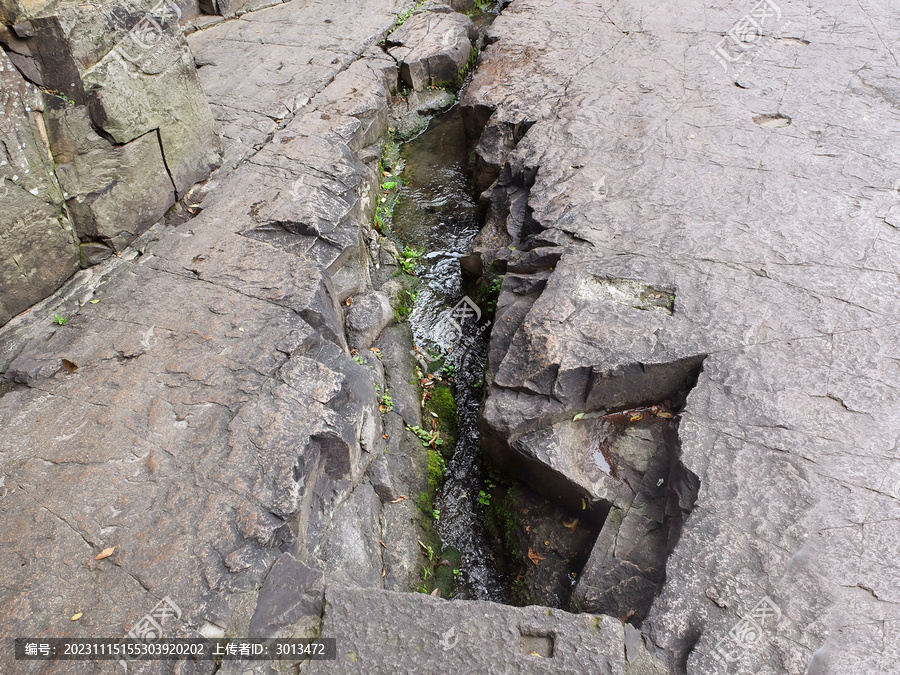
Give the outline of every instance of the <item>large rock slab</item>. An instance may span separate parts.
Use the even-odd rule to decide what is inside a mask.
[[[897,354],[888,324],[898,308],[892,271],[897,267],[896,182],[900,167],[889,149],[897,127],[887,75],[893,61],[883,37],[866,29],[871,11],[827,2],[814,12],[797,2],[759,3],[748,11],[766,26],[738,45],[730,28],[753,25],[738,9],[677,3],[653,12],[631,1],[607,7],[515,0],[492,26],[478,71],[462,100],[469,130],[482,135],[478,148],[480,175],[490,213],[478,247],[504,278],[494,325],[483,427],[491,451],[511,462],[522,456],[516,443],[578,414],[666,400],[679,379],[692,386],[678,424],[681,463],[699,482],[697,501],[666,564],[664,585],[642,624],[656,645],[668,652],[673,672],[712,672],[725,666],[753,673],[892,671],[893,659],[879,644],[883,622],[895,622],[896,567],[889,552],[896,541],[897,483]],[[607,578],[600,602],[615,607],[620,565],[632,555],[601,536],[583,588]],[[658,515],[645,511],[643,521],[625,516],[617,527],[638,541]]]
[[[195,182],[204,179],[219,162],[219,144],[210,110],[201,90],[194,63],[177,20],[177,7],[162,4],[149,11],[138,4],[123,3],[96,9],[63,4],[52,13],[29,21],[31,36],[24,40],[34,55],[43,86],[58,93],[45,95],[49,104],[62,119],[72,106],[84,123],[67,120],[59,122],[50,142],[60,165],[80,161],[74,170],[84,176],[72,186],[82,188],[69,194],[77,222],[87,230],[112,207],[126,211],[138,206],[148,213],[144,229],[164,215],[168,200],[149,196],[159,190],[154,184],[168,180],[180,199]],[[126,148],[142,137],[139,145],[149,143],[148,134],[156,141],[161,158],[154,161],[147,156],[148,148]],[[97,189],[96,183],[106,187],[103,202],[113,204],[93,207],[90,190]],[[107,156],[92,173],[102,141],[108,145]],[[121,176],[113,169],[120,163],[123,167]],[[111,190],[117,183],[127,184],[122,188]],[[119,242],[111,239],[107,242],[121,248]],[[134,157],[120,157],[129,151]]]
[[[4,119],[0,125],[0,290],[0,325],[54,291],[78,269],[78,241],[62,206],[63,198],[55,179],[39,97],[33,86],[23,80],[3,51],[0,55],[0,110]]]
[[[348,68],[393,28],[398,14],[414,5],[410,0],[356,0],[340,6],[294,1],[247,14],[238,18],[192,34],[188,40],[199,68],[198,74],[216,117],[225,147],[225,167],[233,167],[260,148],[273,133],[302,109],[340,73]]]
[[[388,52],[400,63],[400,75],[406,85],[416,91],[420,91],[429,86],[442,86],[458,84],[461,72],[468,63],[473,52],[473,42],[478,34],[471,19],[462,14],[451,12],[421,12],[415,14],[390,35],[389,42],[392,46]]]
[[[309,673],[360,673],[384,675],[412,670],[425,673],[453,672],[506,673],[515,672],[624,674],[626,667],[623,624],[611,617],[573,614],[536,607],[518,608],[479,601],[451,601],[416,593],[347,589],[332,585],[327,588],[323,636],[337,639],[337,661],[312,661],[309,666]]]

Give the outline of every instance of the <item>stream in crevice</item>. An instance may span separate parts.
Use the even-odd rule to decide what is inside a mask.
[[[403,187],[392,216],[394,232],[405,245],[424,251],[417,263],[420,283],[408,321],[413,332],[416,348],[423,360],[440,359],[451,365],[458,415],[458,439],[453,453],[447,462],[446,478],[434,506],[441,513],[436,528],[443,544],[460,550],[463,576],[454,597],[507,602],[510,582],[492,561],[493,550],[483,527],[483,506],[477,501],[485,480],[479,467],[477,417],[482,398],[481,382],[490,326],[488,317],[473,303],[467,303],[459,259],[469,253],[480,226],[467,175],[468,146],[458,105],[432,119],[427,130],[403,146],[401,153],[404,160]]]

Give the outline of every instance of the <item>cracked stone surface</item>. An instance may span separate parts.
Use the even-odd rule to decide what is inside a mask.
[[[409,0],[353,0],[348,4],[295,1],[243,15],[190,35],[188,41],[199,69],[198,74],[213,111],[225,149],[225,166],[234,166],[260,148],[279,127],[280,123],[298,112],[339,73],[359,58],[366,49],[384,38],[395,23],[397,15],[413,5]]]
[[[325,91],[312,79],[304,85],[312,97],[307,109],[279,131],[270,145],[207,192],[200,215],[176,227],[166,228],[119,264],[103,266],[105,277],[68,295],[68,322],[23,343],[20,325],[4,334],[21,346],[3,357],[9,363],[0,396],[1,561],[8,573],[0,586],[4,635],[125,635],[165,596],[182,608],[180,620],[163,626],[166,636],[239,635],[318,626],[317,601],[322,575],[382,587],[381,502],[364,477],[373,458],[383,450],[373,371],[353,362],[346,343],[344,310],[331,275],[367,253],[359,244],[374,205],[371,195],[379,183],[377,142],[387,131],[388,101],[397,76],[395,62],[378,50],[339,73]],[[360,16],[354,25],[360,34],[382,35],[396,19],[385,9]],[[111,664],[65,663],[66,672],[101,672]],[[303,580],[305,597],[284,598],[281,590],[293,580]],[[166,664],[143,663],[133,672],[168,672]],[[21,672],[49,672],[43,663],[16,664]],[[99,550],[115,545],[114,555],[95,562]],[[303,9],[295,5],[294,21],[304,26]],[[2,644],[0,658],[6,661],[10,644]],[[212,672],[210,661],[197,672]],[[345,39],[345,26],[333,27]]]
[[[707,355],[680,419],[681,462],[700,482],[696,504],[667,563],[666,581],[642,627],[677,672],[816,673],[896,672],[897,566],[893,553],[900,544],[898,353],[896,338],[898,250],[895,135],[897,98],[887,74],[896,66],[895,23],[874,3],[766,4],[765,29],[741,55],[730,42],[726,73],[714,49],[745,12],[734,5],[546,2],[515,0],[494,23],[476,75],[462,100],[470,130],[482,130],[478,164],[492,209],[479,243],[485,261],[506,270],[490,352],[491,385],[482,423],[497,456],[516,455],[516,439],[575,414],[665,397],[665,385],[648,375],[686,358]],[[675,291],[671,316],[584,294],[591,279],[626,279]],[[764,624],[755,642],[747,638],[748,616]]]

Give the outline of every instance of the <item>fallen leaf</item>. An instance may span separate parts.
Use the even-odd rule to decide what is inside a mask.
[[[408,497],[400,495],[397,499],[391,501],[391,503],[398,503],[406,499]]]
[[[657,416],[664,419],[671,419],[675,416],[673,414],[666,412],[659,412]]]
[[[76,621],[82,617],[84,613],[80,612],[75,613],[70,619],[70,621]]]
[[[348,306],[350,306],[352,302],[352,296],[350,296],[346,299],[345,304]]]
[[[73,373],[77,372],[79,368],[77,364],[67,359],[62,359],[61,364],[63,368],[69,372]]]
[[[430,595],[433,596],[440,597],[441,595],[441,593],[440,588],[435,588],[431,593]]]
[[[550,544],[549,540],[545,540],[544,543],[544,545],[549,546]]]
[[[573,421],[578,421],[582,419],[584,417],[585,413],[582,412],[577,414],[573,417]]]
[[[382,573],[382,578],[385,578],[386,574],[386,570],[387,569],[383,568]]]
[[[529,547],[527,556],[536,566],[541,561],[545,560],[545,557],[541,556],[531,548]]]
[[[96,556],[94,560],[99,560],[104,559],[111,556],[114,552],[116,547],[107,548],[101,551],[101,553]]]
[[[429,411],[433,418],[434,417],[436,420],[439,416],[436,413]]]
[[[93,299],[89,301],[92,304],[96,304],[100,302],[100,299]]]
[[[529,651],[529,655],[538,657],[543,658],[538,652],[534,651],[530,652]]]
[[[641,420],[643,416],[639,413],[637,413],[632,415],[631,416],[629,421],[633,423]]]
[[[387,548],[383,541],[381,540],[379,540],[380,543],[382,547]]]
[[[383,434],[382,437],[383,439],[387,439],[390,437],[387,434]]]
[[[579,518],[573,518],[569,520],[563,520],[562,525],[574,533],[577,527],[579,522]]]

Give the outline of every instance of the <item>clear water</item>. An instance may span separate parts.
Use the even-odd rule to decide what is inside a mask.
[[[507,602],[509,582],[491,563],[491,548],[483,528],[483,508],[477,501],[483,482],[477,456],[479,441],[477,418],[482,396],[480,382],[482,378],[488,333],[487,318],[471,316],[454,324],[462,329],[462,338],[448,322],[464,294],[459,258],[470,251],[472,242],[479,230],[475,203],[470,191],[466,174],[468,160],[467,143],[458,106],[433,119],[427,130],[404,146],[402,153],[406,166],[403,176],[404,186],[393,215],[393,228],[403,243],[414,248],[424,249],[419,274],[422,283],[409,320],[418,349],[439,350],[456,369],[456,396],[459,418],[458,440],[436,503],[441,515],[437,525],[442,542],[458,549],[463,556],[464,590],[454,597]]]

